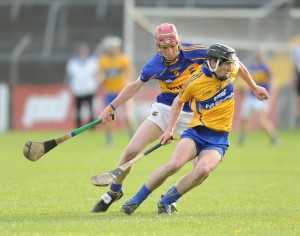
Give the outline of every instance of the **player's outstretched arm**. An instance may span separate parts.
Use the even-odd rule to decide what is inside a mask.
[[[238,75],[246,82],[253,92],[257,99],[258,99],[261,101],[266,100],[269,98],[269,94],[266,89],[262,87],[257,85],[250,74],[248,70],[243,63],[239,61],[239,68]]]
[[[134,96],[145,84],[145,82],[142,82],[138,77],[138,79],[130,83],[124,88],[123,89],[113,101],[99,114],[98,119],[102,118],[102,122],[101,125],[103,125],[112,120],[110,114],[114,113],[117,108],[124,103]]]

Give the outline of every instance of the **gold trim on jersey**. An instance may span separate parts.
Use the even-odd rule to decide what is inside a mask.
[[[196,72],[194,71],[198,71],[201,69],[201,65],[196,64],[192,64],[183,71],[182,74],[176,74],[174,73],[176,77],[172,82],[168,84],[163,81],[159,81],[162,92],[173,93],[179,93],[181,90],[183,86],[191,77],[192,73]]]
[[[189,51],[201,49],[207,49],[207,46],[198,45],[184,46],[180,45],[180,48],[184,51]]]
[[[203,73],[204,72],[200,72],[196,74],[192,74],[194,75],[190,76],[190,79],[183,85],[181,90],[179,94],[179,96],[180,98],[182,94],[184,89],[188,86],[187,85],[196,79],[198,79]]]

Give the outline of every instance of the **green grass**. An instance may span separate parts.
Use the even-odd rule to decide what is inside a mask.
[[[261,133],[250,134],[244,147],[237,146],[237,136],[234,132],[231,136],[231,146],[221,164],[202,185],[185,195],[177,204],[179,213],[169,216],[157,216],[157,200],[168,189],[185,173],[192,169],[191,164],[186,165],[180,172],[171,177],[146,200],[132,217],[120,213],[119,208],[128,199],[133,196],[155,168],[168,160],[176,143],[160,148],[136,164],[133,171],[124,184],[125,196],[104,214],[94,214],[90,212],[94,204],[108,188],[97,188],[90,184],[90,177],[95,174],[114,169],[119,158],[128,141],[126,133],[116,134],[113,148],[105,147],[103,134],[99,132],[89,131],[78,136],[57,147],[36,162],[31,162],[23,157],[22,150],[26,140],[41,141],[51,139],[66,132],[11,132],[0,135],[0,235],[142,235],[279,235],[300,235],[300,133],[284,131],[280,132],[281,143],[278,147],[271,146],[266,136]]]

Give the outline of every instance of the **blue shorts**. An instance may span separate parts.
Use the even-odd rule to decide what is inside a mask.
[[[104,101],[106,106],[110,104],[117,96],[119,94],[115,93],[108,93],[104,94]]]
[[[201,151],[206,150],[216,150],[220,153],[222,157],[226,154],[225,153],[229,146],[229,132],[215,131],[203,126],[196,126],[198,127],[189,128],[183,132],[181,138],[188,138],[192,139],[195,143],[197,151],[197,156],[199,155]]]

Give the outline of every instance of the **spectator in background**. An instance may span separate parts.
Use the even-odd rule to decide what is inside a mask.
[[[265,60],[265,53],[261,50],[257,50],[255,53],[253,62],[249,66],[249,71],[253,79],[258,85],[263,87],[272,92],[270,101],[266,100],[262,102],[258,100],[255,96],[251,90],[248,94],[244,99],[242,105],[241,115],[242,119],[239,140],[239,144],[243,144],[245,141],[246,132],[248,123],[252,113],[255,113],[255,117],[259,122],[261,126],[266,132],[270,138],[272,144],[277,145],[278,143],[278,139],[275,127],[269,119],[268,114],[271,107],[272,101],[274,101],[274,97],[272,99],[272,95],[274,96],[274,89],[271,72]]]
[[[98,71],[97,62],[97,58],[91,55],[90,54],[90,50],[88,44],[82,42],[75,45],[74,55],[68,60],[66,68],[67,75],[69,84],[72,91],[75,97],[76,107],[76,128],[82,126],[81,111],[82,106],[85,102],[88,106],[89,110],[89,120],[91,123],[94,119],[93,114],[93,109],[92,102],[95,95],[98,89],[97,82],[97,69]]]
[[[295,74],[294,75],[295,81],[295,85],[297,96],[296,114],[296,127],[299,128],[300,128],[300,44],[299,44],[294,48],[293,52],[293,56],[294,70]]]
[[[98,79],[101,86],[104,92],[104,105],[107,106],[114,100],[122,89],[132,80],[134,71],[130,59],[126,55],[122,53],[121,48],[122,41],[119,37],[113,36],[108,36],[103,40],[102,44],[104,50],[102,55],[100,55],[99,60],[99,66]],[[133,123],[131,115],[131,103],[125,103],[121,108],[122,111],[119,114],[123,116],[130,138],[133,132]],[[105,126],[106,138],[106,144],[111,147],[112,144],[112,127],[113,123]]]

